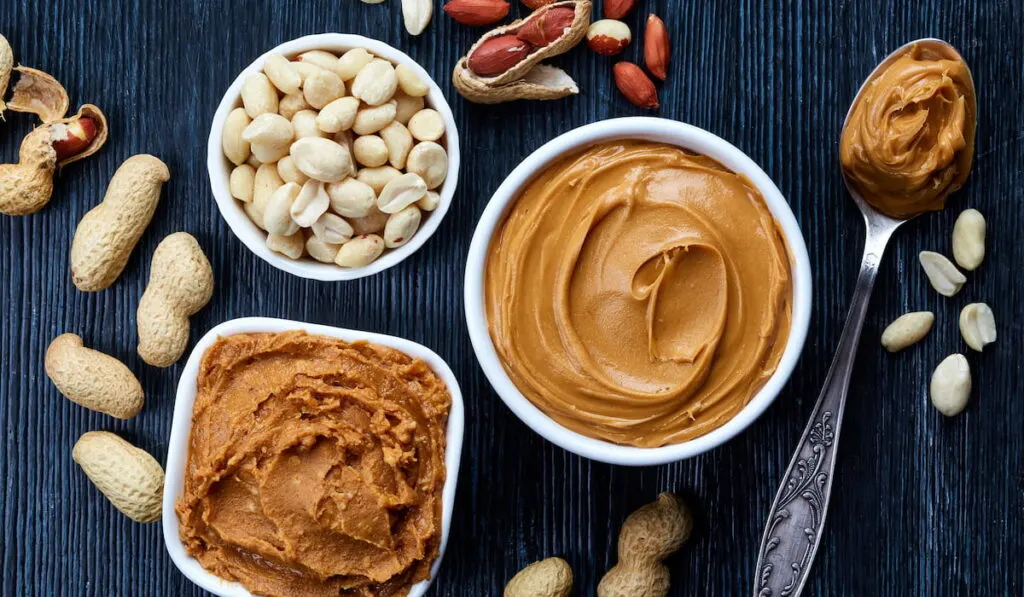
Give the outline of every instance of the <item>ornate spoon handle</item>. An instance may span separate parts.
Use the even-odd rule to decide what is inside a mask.
[[[758,556],[754,597],[782,597],[799,595],[804,587],[813,558],[820,542],[829,500],[835,463],[835,455],[850,378],[863,323],[881,258],[887,242],[900,223],[877,225],[869,220],[864,254],[851,305],[835,356],[818,400],[771,508]]]

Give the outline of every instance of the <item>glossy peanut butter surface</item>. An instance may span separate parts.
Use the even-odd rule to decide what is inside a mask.
[[[748,181],[705,156],[694,155],[669,145],[631,141],[603,143],[551,165],[523,190],[490,246],[486,269],[485,296],[490,333],[502,363],[515,385],[528,399],[557,422],[584,435],[621,444],[654,447],[694,439],[724,424],[745,406],[776,369],[790,331],[792,293],[790,261],[783,236],[759,192]]]
[[[180,534],[186,549],[207,570],[223,578],[238,581],[255,595],[297,597],[406,595],[413,583],[429,578],[431,566],[439,550],[447,420],[451,399],[446,384],[424,363],[389,347],[293,332],[278,334],[239,334],[220,339],[205,352],[199,375],[183,492],[177,504]]]
[[[975,93],[968,68],[958,55],[939,55],[934,50],[914,45],[867,84],[852,109],[840,143],[840,157],[843,168],[865,200],[878,210],[893,217],[904,218],[924,212],[943,209],[948,195],[961,187],[969,174],[974,150],[975,124]]]

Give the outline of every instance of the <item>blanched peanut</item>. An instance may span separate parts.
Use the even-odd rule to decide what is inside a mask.
[[[290,235],[282,235],[272,234],[268,235],[266,243],[267,247],[273,251],[284,255],[294,260],[298,260],[302,257],[305,245],[304,236],[300,231]]]
[[[226,157],[236,166],[245,163],[250,155],[250,144],[241,137],[251,121],[245,109],[241,108],[236,108],[229,113],[225,121],[222,137],[222,149]]]
[[[439,206],[440,200],[440,194],[434,191],[429,191],[426,195],[418,201],[416,205],[422,210],[428,212],[434,211]]]
[[[930,251],[922,251],[919,255],[919,260],[932,287],[943,296],[951,297],[959,291],[966,281],[966,277],[944,255]]]
[[[299,171],[295,166],[293,158],[289,155],[284,157],[276,163],[277,172],[281,179],[286,182],[293,182],[302,185],[308,180],[307,176]]]
[[[401,122],[393,121],[378,133],[386,145],[389,163],[396,168],[401,169],[405,167],[408,155],[413,146],[413,139],[407,128]]]
[[[340,182],[328,184],[327,189],[333,211],[345,217],[358,218],[368,215],[376,204],[376,193],[370,186],[365,183],[350,177]]]
[[[393,100],[379,106],[364,108],[358,111],[354,122],[352,128],[355,133],[359,135],[366,135],[376,133],[395,120],[397,103]]]
[[[416,202],[424,196],[428,190],[425,182],[419,175],[412,173],[407,173],[399,176],[387,183],[378,196],[377,207],[384,213],[393,214]]]
[[[967,305],[962,309],[959,319],[959,327],[963,338],[966,344],[975,351],[982,352],[985,346],[997,340],[997,331],[993,311],[986,303],[972,303]]]
[[[381,233],[386,225],[389,215],[382,212],[375,205],[367,216],[360,218],[353,218],[349,220],[355,235],[374,234]]]
[[[260,228],[265,230],[264,223],[264,211],[273,193],[284,183],[278,174],[277,169],[274,164],[263,164],[256,170],[253,193],[253,201],[243,206],[252,221]]]
[[[299,139],[291,145],[290,154],[299,170],[308,177],[325,182],[332,182],[341,181],[354,170],[351,155],[347,148],[331,140],[317,137]]]
[[[972,386],[970,368],[967,360],[962,354],[952,354],[946,358],[938,365],[933,373],[930,384],[930,395],[932,403],[943,415],[950,417],[960,413],[965,408],[969,398]]]
[[[364,168],[359,170],[356,175],[356,179],[370,186],[374,193],[378,195],[390,181],[402,175],[402,172],[390,166],[383,166],[374,168]]]
[[[255,174],[256,170],[247,164],[243,164],[233,169],[229,179],[229,187],[231,195],[235,198],[246,203],[253,201],[253,193]]]
[[[336,257],[335,262],[338,266],[353,268],[366,266],[375,260],[382,254],[385,247],[383,239],[375,234],[367,234],[355,238],[342,245]]]
[[[326,137],[327,135],[322,132],[317,125],[317,113],[313,110],[308,109],[297,112],[292,118],[291,123],[294,130],[296,139],[300,139],[310,137]]]
[[[390,216],[387,221],[384,230],[383,236],[386,248],[396,248],[406,244],[419,227],[422,216],[420,209],[414,204],[406,207]]]
[[[245,111],[251,118],[255,118],[262,114],[269,113],[278,113],[278,97],[277,92],[267,76],[261,72],[248,76],[241,89],[241,97]]]
[[[283,117],[277,114],[266,113],[257,117],[247,126],[242,135],[243,139],[250,143],[252,153],[263,163],[273,163],[288,153],[289,146],[294,137],[294,133],[291,123]]]
[[[332,72],[324,69],[319,69],[305,80],[303,84],[303,95],[307,102],[316,109],[321,109],[332,101],[345,95],[345,89],[344,84],[340,78]]]
[[[427,141],[420,143],[413,147],[409,154],[406,164],[407,171],[418,175],[426,182],[428,189],[438,188],[445,180],[448,167],[448,156],[443,147],[436,143]]]
[[[298,73],[303,83],[311,76],[322,68],[308,61],[295,60],[290,63],[291,67]]]
[[[351,152],[353,145],[353,135],[350,130],[346,130],[335,134],[332,139],[339,144],[347,148]]]
[[[387,146],[382,138],[376,135],[364,135],[355,139],[353,146],[353,155],[356,161],[363,166],[372,167],[376,167],[387,163],[389,154]]]
[[[420,141],[436,141],[442,137],[444,133],[445,127],[443,119],[437,111],[430,108],[426,108],[414,114],[408,123],[408,128],[413,137]]]
[[[286,183],[275,191],[269,200],[264,210],[263,224],[265,229],[272,235],[281,235],[286,236],[294,234],[299,231],[299,225],[291,218],[291,208],[302,187],[294,183]]]
[[[333,263],[337,255],[341,245],[328,243],[317,236],[313,235],[308,238],[305,243],[306,252],[314,259],[323,263]]]
[[[373,59],[357,73],[351,85],[351,94],[371,106],[379,106],[390,100],[394,95],[398,85],[397,77],[394,66],[386,60],[380,59]]]
[[[429,91],[429,87],[416,73],[413,68],[405,64],[399,64],[395,69],[398,85],[405,94],[415,97],[422,97],[427,95]]]
[[[331,72],[340,78],[345,71],[341,67],[338,57],[331,53],[323,50],[313,50],[302,53],[299,57],[299,62],[315,65],[320,68]]]
[[[960,214],[955,222],[952,237],[952,243],[953,255],[956,263],[968,271],[972,271],[978,268],[984,259],[985,252],[986,223],[983,215],[976,209],[967,209]]]
[[[249,165],[255,169],[258,169],[264,163],[251,154],[248,159],[244,162]]]
[[[395,120],[405,125],[411,120],[412,116],[424,108],[424,98],[420,97],[410,96],[402,92],[398,92],[395,96],[396,106],[396,115]]]
[[[326,213],[330,205],[330,200],[324,188],[324,183],[316,180],[309,180],[302,185],[301,190],[290,207],[290,214],[293,221],[304,229],[313,225],[320,217]]]
[[[350,129],[354,124],[360,103],[359,99],[354,97],[342,97],[331,102],[322,109],[316,118],[316,123],[321,130],[328,133],[335,133]]]
[[[313,234],[318,237],[326,243],[333,244],[341,244],[350,240],[354,233],[352,226],[343,218],[335,214],[329,212],[323,214],[312,226]]]
[[[918,342],[926,336],[932,327],[935,318],[933,313],[928,311],[906,313],[895,320],[883,331],[881,338],[882,345],[890,352],[897,352]]]
[[[289,94],[281,98],[279,105],[279,114],[287,119],[291,120],[295,114],[300,111],[308,109],[311,107],[305,99],[300,90],[300,93]]]
[[[302,77],[291,66],[290,60],[281,55],[275,54],[267,57],[264,66],[264,72],[272,84],[284,94],[293,94],[299,91],[302,84]]]
[[[363,48],[354,48],[342,55],[338,61],[338,66],[339,70],[337,73],[343,80],[348,81],[352,79],[368,64],[374,59],[373,55]]]

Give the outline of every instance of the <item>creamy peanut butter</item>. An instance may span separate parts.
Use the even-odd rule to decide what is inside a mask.
[[[840,142],[840,157],[843,168],[865,200],[881,212],[897,218],[906,218],[923,212],[943,209],[947,196],[961,187],[969,174],[973,157],[975,134],[975,93],[967,65],[954,52],[947,56],[918,44],[913,46],[868,83],[851,111]]]
[[[662,144],[619,140],[599,145],[554,164],[535,178],[522,192],[490,246],[486,269],[485,295],[490,334],[503,365],[520,392],[560,424],[588,436],[627,445],[653,447],[694,439],[724,424],[743,408],[774,372],[784,350],[791,323],[791,263],[783,236],[756,187],[710,158]]]
[[[394,349],[366,343],[348,343],[334,338],[291,332],[280,334],[241,334],[220,339],[205,352],[199,375],[183,492],[177,504],[180,534],[188,553],[215,575],[242,583],[253,594],[269,596],[404,596],[415,582],[429,578],[430,568],[439,553],[447,419],[451,398],[445,383],[424,363]]]

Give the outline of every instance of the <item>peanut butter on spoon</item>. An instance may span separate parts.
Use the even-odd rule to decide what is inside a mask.
[[[969,174],[974,152],[976,105],[974,85],[967,65],[956,52],[944,45],[915,43],[881,70],[864,88],[851,109],[840,143],[840,160],[846,175],[867,202],[886,215],[900,219],[943,208],[947,196],[961,187]]]

